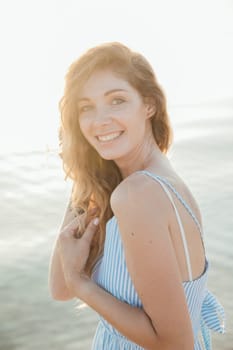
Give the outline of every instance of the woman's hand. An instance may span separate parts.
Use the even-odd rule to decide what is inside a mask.
[[[77,232],[80,222],[78,217],[73,220],[60,232],[58,240],[58,247],[61,259],[64,276],[66,283],[67,287],[72,291],[77,284],[78,281],[82,281],[84,277],[87,278],[85,275],[84,270],[90,251],[91,242],[94,235],[97,230],[98,222],[99,222],[98,218],[91,220],[87,226],[85,231],[79,239]]]

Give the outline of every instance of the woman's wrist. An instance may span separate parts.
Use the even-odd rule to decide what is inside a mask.
[[[90,290],[93,283],[93,281],[86,275],[82,275],[77,277],[78,276],[73,277],[72,281],[72,285],[71,287],[76,297],[85,302],[85,301],[87,294]]]

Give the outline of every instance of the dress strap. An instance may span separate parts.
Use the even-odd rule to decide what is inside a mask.
[[[151,177],[159,183],[164,190],[171,202],[175,211],[175,212],[177,219],[178,224],[180,229],[183,245],[186,258],[187,268],[188,270],[189,280],[192,281],[192,274],[191,265],[188,247],[186,239],[184,230],[180,216],[176,206],[172,197],[169,191],[161,180],[156,176],[147,171],[143,171],[145,170],[141,171],[140,172],[145,174]]]
[[[164,183],[167,187],[171,189],[178,199],[180,201],[191,216],[196,224],[198,228],[202,238],[203,240],[203,235],[202,228],[199,222],[194,213],[190,207],[182,197],[179,193],[170,183],[167,179],[158,175],[153,174],[146,170],[143,170],[138,172],[144,173],[150,176],[155,179],[159,180]]]

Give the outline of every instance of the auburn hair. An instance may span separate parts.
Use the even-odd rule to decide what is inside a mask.
[[[76,210],[79,215],[84,215],[86,219],[81,222],[86,222],[79,230],[81,234],[84,232],[86,224],[92,218],[87,214],[93,212],[95,207],[97,215],[100,219],[99,229],[92,242],[90,253],[86,266],[86,272],[90,275],[96,262],[102,253],[105,239],[105,229],[107,221],[112,217],[113,213],[110,206],[110,197],[113,191],[122,180],[122,176],[114,161],[101,158],[95,149],[87,142],[82,133],[79,126],[79,121],[77,97],[83,86],[89,77],[98,70],[110,69],[129,83],[138,91],[143,98],[150,98],[156,106],[156,110],[154,114],[151,118],[151,125],[155,141],[163,153],[167,153],[172,141],[172,130],[167,112],[166,99],[163,91],[157,80],[154,72],[151,66],[145,58],[139,53],[133,51],[121,43],[115,42],[110,42],[99,45],[90,49],[79,58],[71,64],[66,75],[64,93],[59,103],[59,107],[61,115],[61,122],[59,128],[59,133],[60,155],[62,159],[62,163],[65,174],[65,180],[69,177],[73,182],[71,198],[71,209]]]

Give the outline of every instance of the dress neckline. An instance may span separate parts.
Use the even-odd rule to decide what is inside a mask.
[[[209,269],[209,263],[207,259],[206,258],[205,256],[205,265],[204,270],[201,275],[200,275],[194,279],[193,280],[183,281],[182,282],[183,285],[186,285],[192,283],[196,283],[203,279],[203,278],[207,276],[207,273]]]

